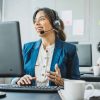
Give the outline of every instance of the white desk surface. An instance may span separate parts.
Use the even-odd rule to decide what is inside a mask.
[[[85,90],[84,100],[89,100],[90,97],[95,96],[100,96],[100,90],[96,89],[92,90]],[[63,89],[62,89],[58,91],[59,94],[62,99],[63,100],[67,100],[64,95],[65,94]]]

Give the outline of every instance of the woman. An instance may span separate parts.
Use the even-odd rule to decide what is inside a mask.
[[[62,21],[54,10],[47,8],[40,8],[34,13],[33,18],[33,22],[36,30],[38,34],[41,38],[39,41],[37,41],[25,44],[23,50],[24,65],[25,75],[19,79],[18,78],[17,84],[20,85],[27,85],[31,84],[39,86],[43,86],[54,85],[62,86],[64,85],[64,81],[63,78],[72,79],[78,79],[80,78],[79,67],[79,63],[76,51],[76,47],[74,45],[64,42],[66,38],[64,32],[63,33],[64,26]]]

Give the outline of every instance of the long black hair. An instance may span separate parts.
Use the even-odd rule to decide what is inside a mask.
[[[59,17],[56,11],[52,9],[48,8],[40,8],[36,10],[33,16],[33,22],[35,22],[35,18],[37,14],[39,11],[43,11],[45,13],[49,20],[52,26],[56,31],[55,32],[57,37],[63,41],[67,40],[66,39],[66,36],[64,32],[64,23],[63,22]],[[60,28],[56,28],[56,25],[53,23],[57,20],[59,20],[60,26]]]

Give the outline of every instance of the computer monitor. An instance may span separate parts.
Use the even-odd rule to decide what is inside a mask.
[[[76,45],[77,47],[77,52],[79,59],[79,63],[80,67],[92,67],[92,48],[91,44],[80,44]]]
[[[69,43],[74,44],[78,44],[80,42],[76,41],[69,41]]]
[[[21,42],[20,33],[19,22],[13,21],[9,21],[11,22],[1,22],[0,25],[0,77],[6,77],[17,76],[21,76],[23,73],[23,59],[22,55]]]

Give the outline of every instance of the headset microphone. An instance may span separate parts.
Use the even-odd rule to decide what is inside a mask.
[[[46,32],[42,31],[41,30],[40,34],[44,34]]]
[[[51,29],[47,31],[43,31],[43,30],[39,33],[42,34],[43,34],[53,30],[55,29]]]

